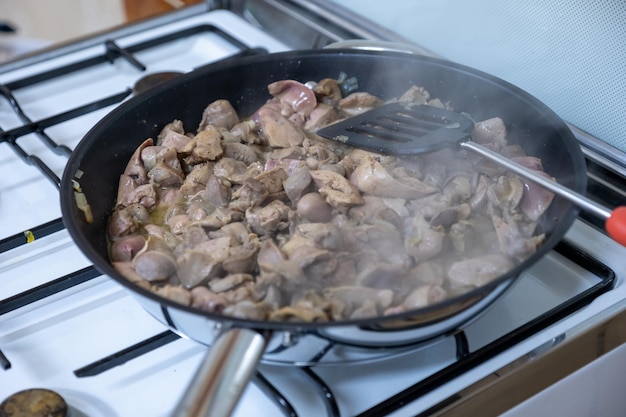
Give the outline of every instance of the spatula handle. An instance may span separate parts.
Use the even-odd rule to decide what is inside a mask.
[[[607,232],[614,240],[623,245],[626,246],[626,207],[622,206],[617,208],[613,210],[611,214],[605,223],[605,228]]]

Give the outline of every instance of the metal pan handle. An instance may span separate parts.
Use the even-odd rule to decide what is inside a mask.
[[[263,354],[267,344],[268,336],[251,329],[239,328],[229,328],[218,335],[215,341],[202,361],[196,373],[189,384],[172,417],[226,417],[231,415],[238,401],[256,369],[258,363]]]

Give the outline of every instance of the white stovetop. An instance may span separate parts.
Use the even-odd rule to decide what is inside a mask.
[[[12,363],[11,369],[0,371],[0,401],[21,389],[44,387],[58,391],[72,406],[90,417],[169,416],[207,349],[192,341],[180,339],[94,377],[77,378],[73,371],[166,330],[163,326],[147,314],[120,285],[103,275],[37,302],[0,316],[0,349]],[[330,386],[338,400],[342,417],[355,415],[452,362],[456,348],[449,339],[424,348],[420,352],[368,365],[320,368],[315,370]],[[572,326],[596,315],[625,298],[623,248],[578,221],[567,235],[574,242],[579,242],[618,273],[617,287],[574,315],[519,344],[515,347],[402,408],[396,416],[414,415],[556,337]],[[57,189],[34,168],[19,160],[6,143],[0,143],[0,239],[24,232],[35,226],[60,217]],[[0,254],[0,299],[5,299],[90,265],[64,230],[30,243]],[[122,60],[112,65],[103,65],[45,85],[18,90],[15,94],[30,119],[39,120],[131,87],[141,74]],[[568,294],[593,284],[598,280],[584,271],[568,276],[541,277],[533,269],[482,318],[468,329],[470,342],[481,339],[487,328],[498,327],[505,319],[515,321],[534,316]],[[195,37],[189,45],[183,41],[138,54],[148,64],[148,72],[175,69],[190,70],[210,59],[219,59],[233,52],[233,47],[210,36]],[[296,368],[262,365],[258,369],[287,396],[301,417],[325,415],[326,411],[315,386]],[[203,14],[168,26],[165,30],[179,30],[201,23],[213,23],[249,41],[250,46],[264,46],[273,52],[287,48],[227,12],[221,11]],[[48,129],[49,136],[72,148],[88,128],[112,108],[107,108]],[[256,385],[250,384],[235,413],[239,416],[275,416],[281,413]],[[45,159],[57,174],[61,175],[66,158],[51,154],[30,137],[24,137],[20,144]],[[20,124],[5,100],[0,97],[0,128],[8,130]],[[103,52],[101,47],[95,47],[45,63],[54,66]],[[41,64],[20,72],[0,74],[0,84],[45,70]],[[155,35],[150,31],[118,40],[121,45],[131,44]],[[518,301],[524,293],[547,289],[543,296],[534,298],[532,304]],[[540,264],[560,270],[554,263],[558,256],[550,255]]]

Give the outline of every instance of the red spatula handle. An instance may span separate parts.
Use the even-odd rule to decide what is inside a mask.
[[[612,211],[605,223],[605,228],[609,235],[616,241],[622,245],[626,247],[626,207],[618,207]]]

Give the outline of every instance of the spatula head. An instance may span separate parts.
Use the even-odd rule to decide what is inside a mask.
[[[417,105],[405,103],[390,103],[318,130],[317,134],[328,139],[339,141],[355,147],[361,148],[384,154],[398,154],[405,155],[425,153],[456,145],[468,139],[474,124],[470,119],[462,115],[451,111],[428,105]]]

